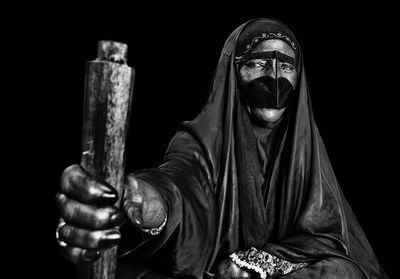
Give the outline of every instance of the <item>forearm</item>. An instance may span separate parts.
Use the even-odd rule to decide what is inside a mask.
[[[210,252],[214,234],[213,230],[212,221],[213,212],[212,207],[212,201],[202,189],[204,183],[199,176],[194,174],[195,170],[190,171],[184,163],[175,161],[165,165],[161,168],[145,169],[135,172],[136,179],[140,180],[152,185],[159,192],[166,204],[166,223],[157,235],[153,235],[140,231],[143,235],[140,242],[134,240],[130,245],[130,250],[126,253],[124,257],[133,257],[132,261],[144,261],[150,257],[163,255],[165,261],[171,261],[174,273],[179,275],[180,272],[189,272],[189,274],[198,274],[202,273],[205,266],[207,256]],[[137,230],[131,229],[131,234],[137,234]]]
[[[210,171],[200,147],[192,137],[185,133],[179,133],[171,142],[163,164],[157,168],[143,169],[134,173],[135,177],[151,185],[160,193],[166,205],[167,213],[167,221],[160,233],[154,236],[145,235],[145,239],[139,247],[135,248],[133,254],[138,255],[141,259],[145,259],[153,255],[157,256],[162,255],[162,261],[168,261],[171,274],[178,276],[202,276],[214,243],[215,233],[215,196],[211,179]]]

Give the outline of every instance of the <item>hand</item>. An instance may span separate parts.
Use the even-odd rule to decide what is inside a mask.
[[[65,169],[61,177],[59,193],[56,196],[56,202],[58,206],[61,217],[61,223],[57,229],[58,233],[59,241],[66,244],[61,246],[61,252],[63,256],[74,263],[85,261],[93,261],[98,259],[100,255],[99,249],[109,248],[115,245],[119,242],[121,236],[118,227],[124,222],[124,215],[117,207],[113,206],[118,199],[118,194],[114,188],[107,184],[96,180],[87,173],[78,165],[73,165]]]
[[[165,201],[157,189],[150,184],[140,179],[136,179],[133,175],[129,175],[126,182],[124,195],[122,201],[124,211],[133,225],[141,229],[156,228],[160,226],[164,221],[167,215],[167,207]]]
[[[248,278],[252,278],[251,273],[243,269],[242,269],[237,265],[230,259],[227,259],[220,263],[218,267],[218,278],[231,278],[235,279]]]

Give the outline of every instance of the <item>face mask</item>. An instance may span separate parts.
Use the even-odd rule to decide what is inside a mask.
[[[246,84],[241,84],[242,96],[248,105],[254,108],[260,108],[281,109],[287,106],[294,89],[291,83],[286,78],[277,76],[278,74],[277,68],[275,68],[275,77],[264,76],[257,78]],[[262,58],[272,58],[290,63],[295,66],[295,62],[293,58],[285,55],[276,51],[271,52],[264,52],[251,54],[244,58],[244,62],[251,59]]]
[[[245,85],[242,85],[243,90],[242,95],[246,102],[250,107],[256,108],[260,108],[281,109],[287,106],[291,95],[291,93],[294,89],[292,85],[286,78],[280,77],[277,79],[267,76],[263,76],[253,80],[249,83]]]

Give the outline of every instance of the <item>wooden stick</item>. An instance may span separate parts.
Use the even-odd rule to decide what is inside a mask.
[[[125,144],[127,135],[134,79],[134,70],[126,64],[127,54],[127,45],[122,43],[107,41],[99,41],[98,46],[97,60],[86,62],[85,90],[83,114],[82,149],[81,165],[88,172],[98,179],[105,181],[116,188],[121,198],[124,177],[125,155]],[[116,271],[116,257],[117,247],[102,250],[100,259],[94,263],[78,265],[77,270],[77,277],[81,279],[114,279]]]

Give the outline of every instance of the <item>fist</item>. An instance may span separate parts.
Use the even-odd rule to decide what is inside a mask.
[[[150,184],[140,179],[136,179],[133,175],[129,175],[127,178],[122,201],[124,211],[129,220],[133,225],[142,229],[147,229],[156,228],[163,224],[167,215],[167,207],[165,201],[157,189]]]
[[[114,205],[118,198],[118,194],[115,189],[106,183],[97,180],[87,173],[78,165],[73,165],[65,169],[61,177],[59,191],[56,196],[56,201],[61,217],[59,226],[57,230],[58,234],[58,239],[61,244],[61,252],[64,257],[75,263],[83,261],[93,261],[99,258],[100,254],[99,250],[111,247],[117,244],[121,237],[118,227],[124,222],[124,216],[122,211]]]

